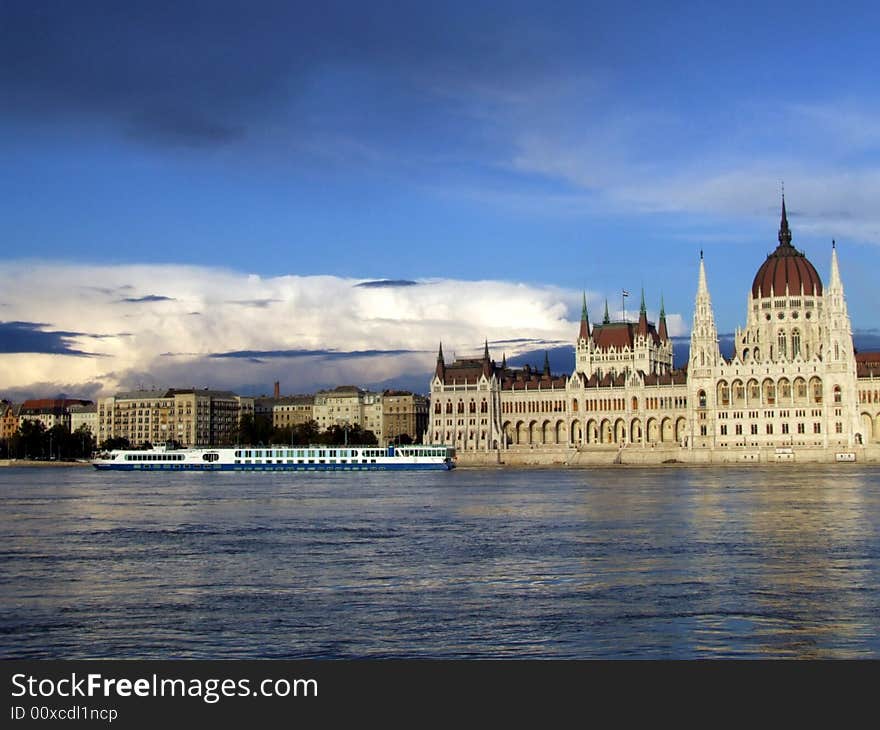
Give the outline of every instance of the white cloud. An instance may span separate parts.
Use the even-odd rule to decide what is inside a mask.
[[[0,265],[0,288],[4,293],[3,320],[44,323],[47,330],[86,333],[70,338],[71,347],[100,357],[24,353],[0,354],[0,388],[13,393],[46,393],[52,383],[72,394],[77,386],[91,395],[139,386],[252,388],[268,390],[273,380],[280,379],[286,392],[304,392],[323,385],[346,383],[367,384],[431,371],[438,341],[442,339],[447,356],[480,352],[483,340],[530,339],[571,344],[577,330],[580,293],[555,287],[499,281],[423,280],[417,286],[358,287],[359,280],[328,276],[282,276],[267,278],[228,270],[168,265],[129,265],[107,266],[13,262]],[[282,357],[270,353],[285,350],[384,351],[404,350],[409,352],[345,357],[322,356]],[[210,357],[218,353],[257,351],[252,357]],[[669,315],[671,333],[681,333],[681,317]],[[508,356],[530,348],[527,342],[507,348]],[[590,294],[591,311],[599,312],[600,294]]]

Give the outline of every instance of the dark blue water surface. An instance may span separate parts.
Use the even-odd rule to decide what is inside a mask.
[[[5,658],[610,657],[880,657],[880,470],[844,465],[827,467],[559,470],[458,470],[448,473],[112,474],[87,469],[0,468],[0,655]]]

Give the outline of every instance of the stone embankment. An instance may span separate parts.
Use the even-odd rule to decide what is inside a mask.
[[[798,448],[741,448],[710,451],[678,447],[600,446],[575,448],[565,447],[516,447],[504,450],[474,452],[458,451],[456,463],[458,467],[539,466],[562,466],[581,467],[627,465],[649,466],[680,465],[804,464],[835,463],[880,464],[880,444],[837,450]]]

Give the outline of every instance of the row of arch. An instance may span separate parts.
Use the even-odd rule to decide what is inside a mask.
[[[781,405],[800,405],[819,404],[823,403],[823,384],[821,378],[814,376],[808,379],[799,376],[791,380],[785,377],[777,379],[765,378],[761,381],[755,378],[746,379],[720,380],[716,386],[716,404],[720,407],[739,407]],[[706,407],[706,393],[702,390],[698,392],[699,407]],[[833,392],[834,402],[839,403],[842,396],[840,386],[835,386]]]
[[[514,446],[531,445],[559,445],[600,444],[613,445],[650,443],[655,444],[669,444],[681,442],[686,434],[687,420],[681,417],[649,418],[643,422],[641,418],[626,419],[622,418],[589,419],[583,422],[575,418],[569,426],[563,419],[555,420],[505,421],[502,426],[508,445]]]

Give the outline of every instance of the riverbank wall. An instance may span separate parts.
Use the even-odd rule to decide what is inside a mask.
[[[801,447],[787,448],[743,448],[716,450],[688,449],[680,447],[600,446],[575,448],[569,447],[523,447],[477,452],[458,451],[456,465],[462,467],[534,466],[559,466],[582,467],[619,465],[660,466],[674,464],[680,465],[813,464],[845,463],[880,464],[880,444],[838,450],[814,449]]]

